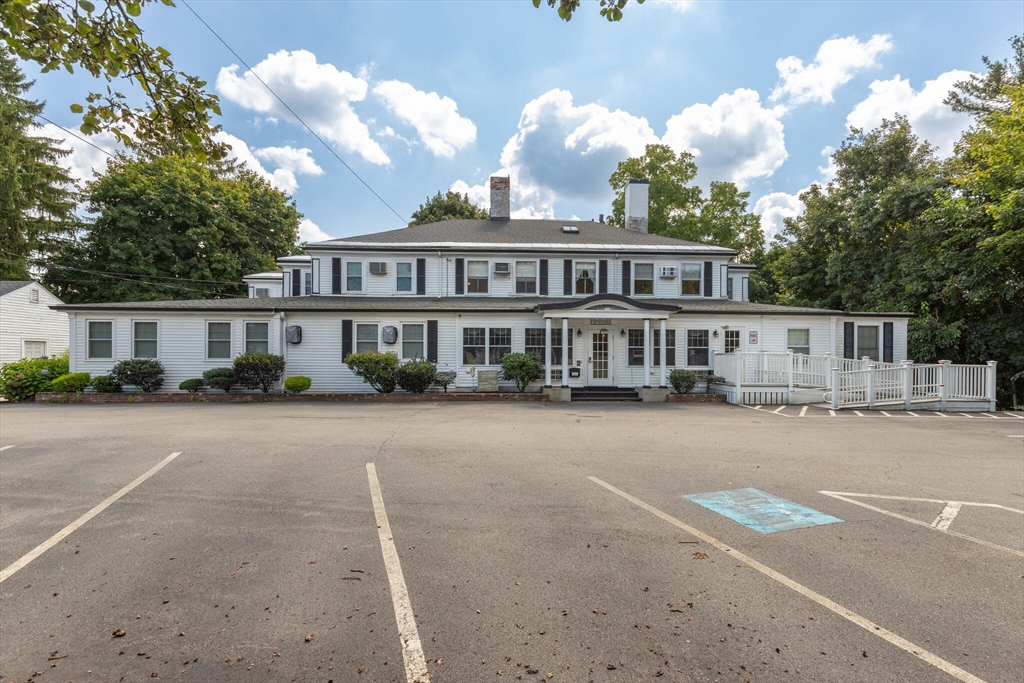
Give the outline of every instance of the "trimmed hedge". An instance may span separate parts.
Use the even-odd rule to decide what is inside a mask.
[[[415,359],[400,366],[397,371],[397,385],[405,391],[421,394],[425,392],[435,380],[437,373],[436,362],[428,359]]]
[[[311,380],[309,377],[301,376],[294,376],[285,379],[284,384],[286,391],[296,394],[300,393],[309,389],[311,385]]]
[[[367,352],[349,354],[344,360],[352,372],[361,378],[379,393],[389,394],[395,390],[397,383],[397,373],[399,366],[399,360],[396,354],[384,352],[367,351]]]
[[[523,392],[529,384],[540,379],[544,376],[544,369],[539,359],[535,355],[524,353],[508,353],[501,359],[501,376],[503,380],[515,382],[519,391]]]
[[[434,383],[442,387],[445,393],[447,393],[447,388],[456,379],[456,372],[452,371],[442,371],[435,374]]]
[[[122,393],[122,387],[111,375],[100,375],[92,378],[92,387],[95,392],[100,393]]]
[[[222,367],[209,370],[203,372],[203,378],[208,386],[228,392],[237,382],[234,369],[227,367]]]
[[[255,352],[248,352],[237,356],[233,362],[234,372],[239,384],[248,389],[259,389],[264,393],[270,392],[276,382],[280,380],[285,369],[285,362],[282,356],[267,353]]]
[[[54,379],[51,383],[52,390],[61,392],[72,393],[81,392],[90,385],[91,381],[89,372],[78,372],[63,375]]]
[[[180,383],[178,388],[192,394],[196,393],[205,386],[205,382],[202,378],[186,379]]]
[[[689,370],[679,369],[673,369],[669,375],[669,381],[673,388],[680,394],[686,394],[693,390],[697,382],[697,376],[695,372]]]
[[[27,400],[31,400],[37,392],[48,391],[52,390],[52,380],[69,373],[68,351],[64,351],[49,358],[23,359],[4,364],[0,370],[0,392],[10,400],[15,402]]]
[[[115,364],[110,373],[112,379],[122,386],[133,386],[145,393],[149,393],[159,390],[163,385],[164,381],[163,377],[164,369],[161,363],[154,359],[126,359]]]

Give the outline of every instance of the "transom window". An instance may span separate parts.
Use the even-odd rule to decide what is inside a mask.
[[[795,353],[810,354],[810,342],[809,329],[787,329],[787,348]]]
[[[687,330],[687,366],[707,366],[709,363],[709,334],[708,330]]]
[[[741,342],[741,330],[724,330],[724,353],[732,353],[740,350]]]
[[[411,293],[413,280],[412,273],[412,262],[398,262],[396,265],[396,291],[402,293]]]
[[[402,357],[406,359],[417,359],[425,357],[424,348],[424,324],[402,324]]]
[[[671,329],[666,329],[666,342],[665,347],[666,367],[676,366],[676,355],[675,351],[676,341],[676,331]],[[660,340],[660,329],[653,329],[653,341],[654,345],[653,354],[653,366],[660,366],[661,347]]]
[[[493,365],[500,364],[502,359],[506,354],[511,353],[511,348],[512,332],[511,328],[489,328],[489,363]]]
[[[362,272],[362,262],[346,262],[346,291],[360,292],[363,290],[362,283],[363,279]]]
[[[378,324],[360,324],[356,323],[356,352],[360,353],[368,351],[378,352]]]
[[[137,321],[133,323],[133,358],[158,358],[158,323],[154,321]]]
[[[207,323],[207,358],[212,359],[226,359],[231,357],[231,322],[214,322],[212,321]]]
[[[269,322],[245,322],[245,352],[250,352],[269,353]]]
[[[701,264],[682,264],[680,269],[681,289],[682,296],[700,296],[701,292]]]
[[[537,261],[517,261],[515,266],[516,286],[515,290],[517,294],[537,294]]]
[[[89,321],[87,326],[88,344],[88,358],[112,358],[112,337],[113,325],[111,321]]]
[[[644,329],[628,329],[627,365],[632,366],[644,366]]]
[[[489,261],[468,261],[467,266],[467,293],[488,293],[489,287]]]
[[[576,262],[575,267],[575,290],[576,294],[593,294],[596,290],[595,286],[596,276],[596,262]]]
[[[634,295],[654,295],[654,264],[650,263],[639,263],[635,265],[633,285],[634,291]]]
[[[857,326],[857,358],[867,357],[875,361],[879,360],[879,335],[877,326]]]

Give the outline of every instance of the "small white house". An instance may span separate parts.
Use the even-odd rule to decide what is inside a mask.
[[[24,358],[34,358],[52,355],[68,349],[69,337],[68,315],[61,311],[52,310],[50,306],[61,305],[62,301],[37,282],[31,281],[0,281],[0,364],[14,361]]]

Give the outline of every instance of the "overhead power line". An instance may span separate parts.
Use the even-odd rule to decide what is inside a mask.
[[[403,217],[379,194],[347,163],[337,153],[333,148],[329,145],[270,87],[239,55],[191,6],[186,0],[182,0],[184,4],[192,13],[232,54],[288,111],[311,134],[361,183],[395,215],[405,224],[409,222]]]

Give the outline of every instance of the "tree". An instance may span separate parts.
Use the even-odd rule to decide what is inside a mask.
[[[458,219],[484,219],[489,217],[488,212],[470,201],[467,195],[462,195],[449,189],[443,196],[440,191],[432,198],[428,198],[413,214],[408,226]]]
[[[33,135],[34,120],[43,110],[43,104],[21,97],[33,84],[28,82],[12,57],[0,51],[0,165],[5,175],[0,187],[0,280],[28,280],[33,259],[46,257],[57,239],[70,235],[74,231],[76,195],[73,180],[59,162],[70,153],[56,146],[58,141]]]
[[[119,158],[111,162],[105,175],[88,185],[89,210],[97,215],[95,222],[84,227],[80,239],[65,243],[42,279],[66,302],[129,301],[202,298],[245,294],[243,274],[276,269],[276,256],[294,253],[300,214],[289,197],[249,170],[209,165],[173,155],[151,160]]]
[[[622,10],[628,5],[628,0],[600,0],[600,15],[610,22],[621,21],[623,14]],[[557,7],[558,16],[566,22],[570,21],[575,11],[580,7],[582,0],[546,0],[549,7],[553,8]],[[540,8],[542,0],[533,0],[534,7]],[[644,0],[636,0],[637,4],[643,4]]]
[[[1014,53],[1012,61],[992,61],[986,55],[981,58],[988,71],[983,75],[973,74],[967,79],[955,84],[956,89],[949,94],[944,103],[950,105],[954,111],[966,112],[975,115],[982,115],[1006,109],[1010,106],[1010,99],[1006,89],[1024,84],[1024,38],[1016,36],[1009,40]]]
[[[131,108],[126,96],[107,85],[105,92],[89,93],[84,104],[73,104],[71,110],[82,115],[81,131],[87,134],[109,129],[125,146],[132,147],[139,143],[157,141],[165,147],[188,151],[199,159],[225,157],[226,149],[211,138],[216,131],[211,125],[211,116],[220,114],[218,97],[204,91],[205,81],[176,71],[167,49],[147,45],[134,19],[140,15],[143,7],[158,0],[99,0],[100,9],[90,0],[8,0],[0,3],[0,36],[11,51],[23,60],[36,62],[47,72],[63,68],[71,73],[77,67],[109,83],[116,79],[126,79],[136,84],[148,103],[148,111]],[[173,6],[173,0],[159,0],[164,5]]]

